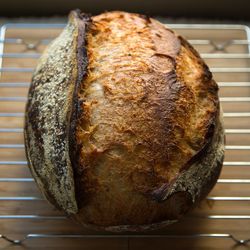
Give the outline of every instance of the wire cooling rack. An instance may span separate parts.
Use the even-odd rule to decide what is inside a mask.
[[[23,122],[26,97],[32,73],[40,55],[49,42],[60,33],[65,24],[7,24],[1,27],[0,38],[0,234],[0,247],[5,247],[8,243],[22,247],[32,247],[36,249],[48,247],[55,249],[76,249],[80,248],[93,249],[198,249],[222,249],[247,247],[250,240],[250,70],[249,66],[250,58],[250,32],[248,27],[239,25],[168,25],[188,39],[201,54],[206,61],[220,87],[220,99],[223,107],[227,141],[226,154],[223,170],[216,186],[206,199],[193,211],[184,217],[181,221],[162,230],[145,234],[103,234],[84,229],[65,218],[65,216],[50,206],[40,194],[29,172],[24,152],[23,137]]]

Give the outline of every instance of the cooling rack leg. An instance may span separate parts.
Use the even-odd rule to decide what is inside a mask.
[[[4,240],[13,244],[18,245],[22,244],[22,243],[26,238],[27,237],[23,238],[25,239],[19,240],[12,239],[4,235],[0,235],[0,238],[4,239]]]
[[[127,249],[130,250],[130,238],[127,238]]]

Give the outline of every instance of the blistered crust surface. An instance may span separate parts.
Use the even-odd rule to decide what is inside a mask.
[[[42,58],[34,75],[29,94],[26,116],[25,141],[28,160],[33,174],[42,191],[53,204],[67,213],[72,214],[75,220],[91,227],[113,231],[138,231],[158,228],[176,221],[198,200],[206,195],[216,182],[222,165],[224,150],[224,135],[221,123],[217,91],[217,85],[207,67],[196,52],[186,41],[158,22],[144,16],[119,12],[106,13],[93,18],[93,22],[87,36],[87,55],[83,33],[85,24],[77,21],[85,16],[75,11],[70,17],[70,22],[59,38],[55,40]],[[86,68],[88,64],[88,74],[86,78]]]
[[[211,143],[207,146],[205,155],[190,166],[189,171],[184,171],[173,185],[169,188],[165,194],[168,199],[166,207],[166,211],[171,208],[169,200],[174,199],[173,203],[177,205],[183,203],[183,198],[186,203],[185,196],[191,196],[193,204],[185,204],[191,206],[195,203],[194,202],[201,199],[205,197],[215,184],[219,176],[221,170],[224,157],[224,150],[225,152],[224,143],[224,133],[222,116],[222,112],[216,119],[216,127]],[[177,219],[171,219],[163,218],[163,220],[158,222],[152,222],[148,224],[135,224],[106,226],[100,225],[88,224],[84,224],[84,221],[80,219],[83,224],[88,227],[97,230],[103,230],[115,232],[123,232],[125,231],[136,232],[152,230],[156,230],[164,227],[173,223],[177,222]]]
[[[78,218],[88,224],[103,226],[136,225],[145,225],[162,221],[178,219],[202,194],[207,192],[203,186],[216,179],[218,175],[213,175],[209,173],[212,163],[218,174],[221,165],[223,152],[219,145],[221,140],[213,150],[213,158],[219,149],[218,157],[216,163],[208,157],[203,166],[199,165],[196,175],[192,172],[188,178],[187,173],[193,164],[207,155],[207,149],[211,147],[214,130],[218,124],[217,120],[219,113],[218,97],[217,93],[218,89],[207,67],[188,43],[161,24],[154,20],[138,15],[119,12],[103,14],[93,18],[93,25],[88,35],[88,55],[89,59],[88,76],[84,83],[80,95],[83,113],[76,130],[77,142],[81,146],[80,163],[76,175],[77,191],[77,197],[79,208]],[[192,178],[202,178],[205,173],[203,181],[198,184],[200,190],[190,186],[185,181],[192,182]],[[173,185],[177,181],[178,185]]]

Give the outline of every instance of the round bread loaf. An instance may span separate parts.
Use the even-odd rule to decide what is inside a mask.
[[[176,221],[196,203],[207,195],[216,182],[222,166],[224,154],[224,136],[218,94],[218,87],[207,66],[190,44],[166,26],[151,18],[141,15],[122,12],[109,12],[92,17],[77,10],[70,13],[68,24],[58,38],[53,41],[42,56],[35,71],[29,92],[25,118],[25,141],[27,157],[31,171],[41,191],[52,204],[80,223],[94,228],[115,231],[138,231],[158,228]]]

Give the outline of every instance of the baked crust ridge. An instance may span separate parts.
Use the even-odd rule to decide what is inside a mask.
[[[77,89],[81,80],[86,74],[87,60],[81,56],[85,56],[85,39],[86,27],[89,25],[90,17],[77,11],[73,11],[69,16],[69,21],[66,27],[59,37],[54,40],[43,54],[34,73],[28,96],[28,101],[26,106],[24,136],[26,148],[26,153],[30,169],[39,187],[48,200],[59,209],[64,211],[68,214],[75,214],[78,210],[77,203],[75,199],[75,186],[72,165],[72,156],[70,160],[70,154],[75,151],[71,149],[75,123],[77,107],[76,97]]]

